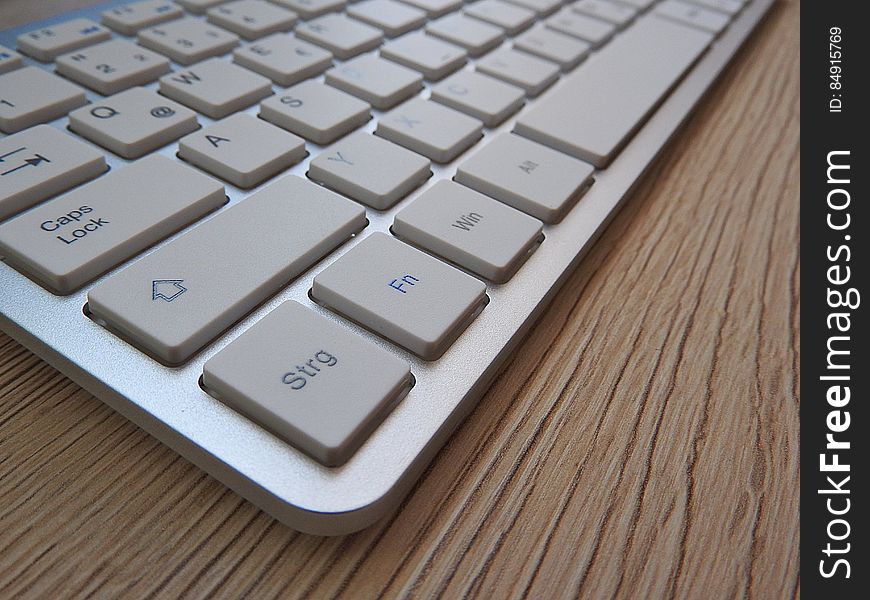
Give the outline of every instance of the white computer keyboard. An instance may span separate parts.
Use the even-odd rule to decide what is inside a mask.
[[[769,7],[772,0],[485,0],[464,4],[458,0],[177,0],[116,2],[0,33],[0,284],[3,329],[125,415],[281,520],[300,530],[331,535],[359,529],[393,509],[477,398],[626,194]]]

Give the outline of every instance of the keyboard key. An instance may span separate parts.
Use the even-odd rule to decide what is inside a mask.
[[[676,0],[666,0],[655,7],[654,12],[658,15],[715,34],[719,33],[730,23],[730,17],[726,14],[713,10],[709,10],[696,5],[690,4]]]
[[[203,14],[207,9],[227,1],[228,0],[174,0],[175,2],[191,12],[198,14]]]
[[[579,14],[565,8],[545,21],[546,27],[588,42],[594,47],[598,47],[611,38],[617,28],[613,24],[597,19]]]
[[[437,359],[479,312],[486,300],[486,286],[480,281],[382,232],[376,232],[367,237],[316,276],[311,293],[317,301],[402,346],[426,360]]]
[[[175,140],[199,127],[195,113],[172,101],[144,88],[133,88],[69,113],[69,129],[124,158],[138,158]]]
[[[429,18],[436,18],[458,9],[462,4],[462,0],[399,0],[403,3],[424,10],[427,14]]]
[[[286,34],[273,34],[254,43],[235,50],[233,56],[234,62],[269,78],[280,86],[288,86],[323,72],[332,65],[332,54],[324,49]]]
[[[347,14],[363,22],[383,30],[387,36],[394,37],[405,33],[421,26],[425,23],[427,16],[426,12],[418,8],[412,7],[393,0],[363,0],[348,7]]]
[[[571,70],[586,57],[591,47],[589,43],[547,28],[542,25],[538,25],[514,39],[514,48],[521,50],[558,64],[563,71]]]
[[[147,84],[170,70],[169,61],[164,57],[124,40],[114,39],[57,58],[57,72],[104,95],[109,95],[134,86]]]
[[[471,56],[479,56],[499,45],[504,37],[504,29],[460,14],[454,13],[431,22],[427,25],[426,30],[430,34],[449,42],[465,48]]]
[[[389,109],[422,89],[422,76],[416,71],[371,55],[358,57],[330,69],[325,76],[326,83],[361,98],[378,109]]]
[[[183,65],[189,65],[213,56],[225,54],[239,44],[239,36],[200,20],[189,18],[184,18],[140,31],[138,35],[139,44],[156,51]]]
[[[269,34],[290,30],[299,18],[295,12],[282,8],[265,0],[237,0],[222,4],[207,10],[207,20],[217,25],[221,26],[250,40],[257,39]]]
[[[380,30],[360,22],[352,20],[341,14],[328,14],[300,24],[296,28],[297,37],[321,46],[327,49],[340,59],[345,60],[377,47],[381,42],[383,37]]]
[[[49,62],[61,55],[108,39],[112,36],[108,29],[88,19],[75,19],[39,29],[20,35],[17,39],[17,46],[20,51],[31,57],[44,62]]]
[[[455,177],[456,181],[548,223],[559,222],[592,182],[593,166],[515,135],[504,133],[490,141],[459,166]]]
[[[524,90],[473,71],[461,70],[440,83],[432,87],[431,99],[480,120],[488,127],[495,127],[517,111],[523,106],[525,98]]]
[[[659,0],[618,0],[623,3],[630,5],[639,10],[642,11],[647,9]]]
[[[141,0],[141,1],[123,5],[106,11],[102,13],[102,22],[121,34],[128,35],[134,35],[140,29],[151,26],[181,17],[184,13],[181,8],[166,0]]]
[[[250,188],[281,172],[305,157],[304,141],[294,135],[245,113],[237,113],[181,139],[179,143],[179,157],[241,188]]]
[[[381,117],[378,123],[376,133],[381,136],[440,163],[447,163],[466,150],[482,137],[482,123],[477,119],[468,116],[440,104],[419,98],[414,98]]]
[[[65,115],[71,110],[87,103],[84,91],[77,86],[63,79],[36,67],[25,67],[0,75],[0,130],[11,134],[36,124],[51,121]]]
[[[317,144],[325,145],[363,125],[370,119],[370,108],[369,104],[346,93],[315,81],[305,81],[263,102],[260,108],[260,117]]]
[[[461,67],[465,64],[468,55],[466,51],[459,47],[437,39],[420,32],[412,32],[385,44],[380,50],[380,56],[421,72],[427,80],[438,80]]]
[[[303,19],[308,20],[329,12],[336,12],[341,11],[345,6],[348,0],[269,0],[275,3],[294,11]]]
[[[535,13],[528,9],[517,6],[501,0],[479,0],[465,6],[462,10],[465,14],[500,27],[506,30],[509,35],[514,35],[530,26],[535,18]]]
[[[160,79],[160,93],[212,118],[218,119],[245,108],[272,94],[271,82],[266,78],[219,58],[213,58],[192,66],[186,70],[176,72],[166,75]]]
[[[409,365],[345,328],[294,301],[287,301],[271,312],[204,364],[203,384],[223,401],[325,465],[335,467],[346,462],[405,394],[412,384]],[[366,384],[360,385],[362,376]]]
[[[608,0],[578,0],[571,5],[571,9],[575,12],[600,19],[611,23],[620,28],[627,26],[637,15],[638,11],[637,9],[628,5]]]
[[[88,292],[88,305],[93,314],[123,336],[167,364],[181,364],[226,329],[365,226],[365,211],[359,205],[291,174],[277,181],[208,220],[122,270]],[[228,240],[244,241],[242,249]]]
[[[521,135],[601,167],[606,166],[659,101],[682,75],[706,49],[713,35],[650,14],[640,19],[599,52],[594,61],[587,62],[565,78],[561,85],[519,118],[514,130]]]
[[[22,58],[18,53],[3,46],[0,46],[0,74],[1,74],[23,67],[23,62]]]
[[[96,180],[22,214],[0,225],[0,252],[14,265],[59,294],[68,294],[94,278],[223,204],[226,200],[223,187],[212,179],[161,155],[154,155],[116,170]]]
[[[338,142],[310,162],[308,175],[311,179],[380,211],[388,208],[425,181],[431,174],[429,160],[392,143],[363,131],[359,131]]]
[[[87,145],[53,127],[46,125],[39,125],[24,131],[0,139],[0,220],[5,219],[43,200],[102,174],[107,168],[103,155]]]
[[[724,13],[733,17],[735,15],[742,10],[744,4],[744,0],[686,0],[694,4]]]
[[[546,16],[556,11],[561,5],[561,0],[505,0],[509,3],[529,9],[533,11],[539,16]]]
[[[499,283],[506,282],[525,260],[542,233],[542,222],[475,191],[448,180],[442,180],[426,191],[396,215],[392,228],[395,235],[457,264],[492,281]]]
[[[504,48],[496,51],[479,60],[475,68],[481,72],[522,88],[531,97],[537,96],[558,79],[560,70],[556,64],[510,48]]]

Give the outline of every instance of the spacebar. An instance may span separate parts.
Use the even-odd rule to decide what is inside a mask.
[[[714,35],[650,14],[640,19],[567,77],[528,112],[519,118],[513,131],[518,134],[591,163],[600,168],[608,164],[646,117],[709,45]]]

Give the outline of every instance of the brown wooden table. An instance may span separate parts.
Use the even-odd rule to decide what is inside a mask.
[[[475,410],[444,449],[394,516],[360,533],[342,538],[317,538],[290,531],[150,437],[10,339],[0,335],[0,597],[132,596],[267,597],[481,596],[569,597],[781,598],[799,596],[799,422],[799,2],[783,0],[755,34],[568,283]],[[0,3],[3,25],[12,26],[91,2],[10,0]]]

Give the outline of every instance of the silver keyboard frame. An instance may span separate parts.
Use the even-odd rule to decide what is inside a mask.
[[[451,177],[468,152],[447,165],[433,165],[433,178],[387,212],[368,209],[369,227],[242,319],[180,368],[165,367],[92,321],[83,313],[87,291],[124,266],[119,267],[69,296],[56,296],[0,261],[0,328],[69,378],[232,489],[295,530],[322,535],[337,535],[359,530],[394,510],[457,426],[473,408],[503,363],[613,216],[634,185],[775,1],[753,0],[711,46],[607,169],[596,172],[594,185],[558,225],[544,225],[545,240],[506,285],[488,284],[489,304],[439,360],[428,363],[315,304],[308,295],[314,275],[373,231],[388,231],[395,213],[440,179]],[[409,363],[417,384],[346,464],[338,468],[326,468],[203,391],[198,384],[204,362],[282,302],[292,299],[349,328]],[[100,11],[131,0],[117,0],[0,33],[0,44],[15,49],[15,36],[34,28],[80,16],[99,21]],[[323,148],[308,143],[309,157],[287,172],[304,176],[308,163]],[[253,193],[226,185],[231,205]],[[498,128],[486,130],[486,137],[512,129],[516,115]],[[128,162],[101,149],[113,169]],[[174,143],[158,152],[174,157]],[[365,127],[372,132],[380,112]],[[235,240],[241,253],[245,251],[244,240]],[[52,124],[65,129],[65,117]],[[203,126],[213,121],[200,115]],[[89,92],[90,101],[101,97]],[[245,111],[256,115],[257,106]],[[172,240],[174,235],[148,252]]]

